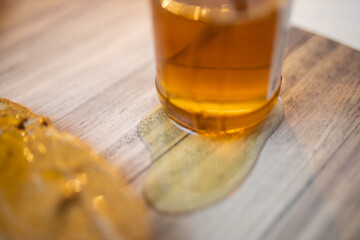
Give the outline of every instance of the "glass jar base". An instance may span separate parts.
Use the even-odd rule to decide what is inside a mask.
[[[157,90],[158,97],[164,108],[167,114],[174,122],[187,129],[202,135],[212,136],[244,132],[260,124],[267,116],[277,102],[280,89],[280,85],[279,87],[273,96],[260,108],[254,111],[243,114],[228,114],[222,113],[210,114],[206,114],[199,112],[191,112],[179,107],[166,98]]]

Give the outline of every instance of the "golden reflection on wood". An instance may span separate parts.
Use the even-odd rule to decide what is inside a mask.
[[[266,141],[272,133],[279,125],[283,118],[283,105],[280,99],[266,120],[257,128],[245,133],[236,135],[227,135],[219,137],[207,137],[185,132],[173,124],[168,118],[162,108],[158,107],[146,116],[139,126],[138,131],[140,136],[151,152],[155,161],[148,173],[145,184],[145,195],[154,208],[162,212],[171,213],[183,213],[195,210],[212,204],[222,199],[231,193],[246,177],[250,172],[256,161]]]

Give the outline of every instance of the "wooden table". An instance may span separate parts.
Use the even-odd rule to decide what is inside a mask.
[[[253,171],[240,188],[229,197],[217,204],[192,214],[178,216],[164,215],[150,209],[155,239],[360,239],[360,116],[360,52],[319,36],[297,29],[292,29],[283,70],[284,79],[281,94],[285,108],[285,118],[266,144]],[[144,177],[152,162],[151,155],[137,134],[137,125],[149,111],[158,105],[154,87],[154,68],[149,11],[145,1],[109,0],[1,0],[0,5],[0,95],[27,106],[37,113],[50,117],[56,127],[76,135],[91,145],[120,168],[128,179],[141,189]]]

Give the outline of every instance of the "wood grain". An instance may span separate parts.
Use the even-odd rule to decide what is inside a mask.
[[[174,217],[153,212],[154,239],[358,239],[360,235],[359,151],[360,147],[359,129],[360,117],[360,53],[330,40],[298,29],[291,29],[283,70],[282,97],[285,108],[285,119],[266,144],[252,173],[240,188],[230,197],[218,204],[193,214]],[[152,163],[152,156],[137,134],[137,126],[146,114],[158,104],[154,88],[154,60],[152,52],[151,25],[146,1],[106,0],[37,0],[1,0],[0,5],[0,96],[13,100],[29,107],[35,112],[50,117],[57,128],[73,133],[87,142],[122,169],[128,178],[141,187],[146,171]]]

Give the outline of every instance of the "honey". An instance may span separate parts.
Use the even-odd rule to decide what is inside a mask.
[[[0,225],[1,239],[118,239],[141,240],[151,239],[150,226],[145,205],[143,201],[121,173],[93,151],[92,149],[72,135],[58,131],[53,127],[49,119],[35,114],[25,107],[5,99],[0,98]]]
[[[208,133],[219,133],[240,131],[256,125],[263,121],[276,103],[280,87],[280,73],[286,18],[288,6],[287,1],[275,0],[221,0],[212,0],[208,1],[200,0],[152,0],[152,9],[154,32],[156,63],[156,87],[159,98],[169,116],[178,123],[194,131]]]

